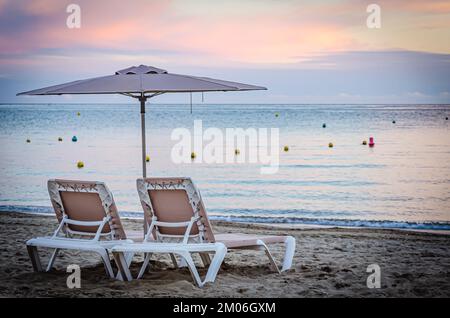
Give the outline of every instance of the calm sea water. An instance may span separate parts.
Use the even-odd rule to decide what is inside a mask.
[[[194,112],[190,114],[188,105],[149,105],[147,115],[147,140],[151,162],[147,164],[150,176],[191,176],[200,188],[209,213],[217,219],[252,222],[319,224],[326,225],[416,228],[450,230],[450,121],[444,119],[450,116],[450,105],[194,105]],[[48,105],[0,105],[0,211],[15,210],[42,213],[51,213],[46,184],[48,178],[67,178],[105,181],[112,191],[119,208],[124,215],[135,216],[141,212],[134,180],[141,175],[140,148],[140,123],[139,106],[135,104],[117,105],[74,105],[52,104]],[[205,164],[197,163],[177,165],[170,161],[170,151],[175,142],[169,138],[175,127],[192,128],[195,119],[203,119],[203,128],[216,127],[223,129],[230,127],[278,127],[280,131],[280,148],[289,145],[289,152],[280,151],[280,169],[275,175],[260,175],[260,165],[248,164]],[[368,140],[370,136],[374,136],[376,144],[374,148],[361,145],[362,140]],[[85,163],[84,169],[78,169],[76,163],[80,160]],[[73,135],[77,135],[78,143],[70,142]],[[334,148],[328,148],[328,142],[333,142]]]

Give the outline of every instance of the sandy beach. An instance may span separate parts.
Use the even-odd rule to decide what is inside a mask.
[[[280,275],[270,270],[266,257],[262,252],[230,252],[227,256],[215,283],[199,288],[193,285],[188,269],[172,269],[168,256],[155,256],[150,272],[140,281],[122,282],[106,278],[103,266],[97,257],[88,253],[62,252],[55,264],[55,269],[49,273],[33,273],[24,242],[30,237],[50,234],[57,225],[54,217],[10,212],[0,214],[0,241],[1,245],[0,296],[5,297],[450,297],[450,235],[391,230],[324,228],[295,229],[273,228],[265,226],[219,222],[213,224],[216,232],[233,232],[287,234],[295,236],[297,245],[293,269]],[[79,264],[81,268],[81,289],[68,289],[66,285],[66,267],[70,264]],[[381,289],[370,289],[366,287],[367,266],[376,263],[381,267]],[[141,220],[125,220],[124,224],[127,230],[138,231],[142,228]],[[137,255],[132,270],[136,272],[143,257]],[[281,246],[273,249],[275,257],[281,257]],[[41,257],[48,257],[49,253],[42,250]]]

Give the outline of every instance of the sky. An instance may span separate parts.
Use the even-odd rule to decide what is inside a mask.
[[[233,0],[221,1],[199,0],[120,0],[0,0],[0,103],[81,102],[131,102],[125,96],[72,96],[42,97],[14,96],[19,92],[75,80],[112,74],[116,71],[134,65],[146,64],[165,69],[170,72],[211,77],[265,86],[267,91],[229,93],[207,93],[204,99],[208,103],[450,103],[450,1],[434,0],[343,1],[257,0]],[[67,28],[67,6],[73,3],[81,7],[81,28]],[[380,28],[368,28],[366,21],[370,14],[365,10],[372,2],[380,7]],[[187,94],[160,95],[154,102],[169,103],[185,103],[190,100]],[[201,97],[196,93],[193,102],[199,102]]]

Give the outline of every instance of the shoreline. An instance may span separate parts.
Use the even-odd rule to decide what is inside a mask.
[[[140,280],[124,282],[107,279],[103,266],[96,255],[71,251],[63,251],[56,261],[54,269],[49,273],[33,273],[25,245],[27,239],[51,234],[57,227],[56,218],[13,212],[8,213],[2,212],[0,216],[0,240],[2,244],[0,270],[0,297],[234,297],[450,297],[450,236],[441,234],[404,231],[392,229],[323,228],[291,229],[268,227],[264,224],[248,224],[213,221],[212,225],[216,233],[237,232],[253,234],[278,235],[293,235],[296,240],[296,250],[292,269],[279,275],[270,268],[266,256],[261,251],[230,251],[226,256],[215,283],[199,288],[193,284],[188,269],[174,269],[167,255],[155,255],[152,261],[151,271]],[[69,264],[77,264],[81,267],[82,286],[79,290],[66,288],[67,270]],[[369,289],[366,285],[368,275],[367,268],[370,264],[378,264],[381,269],[381,289]],[[142,231],[142,220],[123,219],[126,231]],[[275,258],[278,262],[283,254],[283,246],[275,245],[270,247]],[[131,268],[135,275],[143,260],[142,255],[136,255]],[[50,250],[41,250],[41,258],[49,258]]]
[[[258,222],[238,221],[216,220],[213,215],[211,218],[214,222],[220,222],[234,224],[246,224],[264,226],[270,229],[272,228],[277,229],[277,228],[290,230],[317,229],[327,229],[331,228],[344,229],[360,229],[387,230],[402,231],[424,233],[447,235],[450,235],[450,230],[426,229],[409,228],[391,227],[350,226],[332,225],[315,224],[293,223],[272,223]],[[4,210],[0,210],[0,214],[5,213],[19,213],[42,216],[54,217],[53,208],[49,207],[47,208],[53,212],[41,212]],[[121,215],[121,219],[138,220],[142,220],[144,217],[137,216]],[[127,213],[134,213],[138,214],[138,212],[124,212]]]

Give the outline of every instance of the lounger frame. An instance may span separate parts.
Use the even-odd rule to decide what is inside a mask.
[[[209,225],[209,221],[205,224],[208,218],[204,207],[199,189],[195,186],[191,178],[185,177],[177,177],[175,178],[144,178],[137,179],[137,190],[139,195],[146,219],[151,219],[149,227],[154,223],[155,225],[156,230],[147,232],[146,235],[154,235],[155,240],[160,241],[164,241],[168,240],[175,241],[182,239],[184,243],[190,240],[201,242],[220,242],[220,240],[215,240],[213,232]],[[149,194],[149,191],[156,191],[159,190],[183,190],[185,191],[193,212],[191,223],[196,222],[199,232],[195,235],[190,234],[190,226],[187,230],[184,235],[162,235],[157,229],[158,225],[168,227],[168,223],[162,224],[155,223],[157,221]],[[279,273],[290,269],[295,251],[295,238],[291,236],[284,236],[279,243],[284,243],[285,247],[285,251],[282,266],[279,267],[266,243],[260,239],[255,240],[255,242],[249,245],[242,245],[238,247],[228,247],[228,249],[263,250],[268,258],[272,268]],[[201,254],[202,260],[206,265],[210,262],[207,254]],[[203,208],[203,215],[200,215],[201,208]]]
[[[43,269],[37,248],[49,248],[53,250],[45,270],[47,272],[51,270],[58,254],[61,249],[76,250],[92,252],[99,254],[104,265],[107,275],[112,278],[115,277],[108,250],[114,246],[126,242],[130,244],[131,240],[126,240],[117,239],[116,227],[112,220],[110,209],[114,202],[112,194],[103,182],[91,182],[60,180],[48,180],[48,191],[57,217],[60,222],[52,236],[46,237],[40,237],[31,239],[26,242],[27,249],[34,270],[39,272],[43,271]],[[105,213],[104,218],[100,221],[83,221],[70,219],[64,209],[64,205],[61,196],[61,191],[70,192],[77,192],[98,194]],[[72,230],[69,225],[77,225],[87,227],[97,227],[96,232],[87,232]],[[102,232],[107,224],[109,225],[109,232]],[[127,260],[133,256],[127,254]]]
[[[184,262],[189,269],[192,277],[194,281],[199,287],[203,287],[206,283],[215,281],[216,277],[227,251],[225,245],[221,243],[172,243],[150,242],[142,242],[144,243],[124,244],[112,248],[113,255],[123,279],[129,281],[134,280],[129,269],[129,264],[130,260],[126,257],[127,253],[144,253],[145,256],[143,264],[136,279],[142,278],[146,271],[153,253],[165,253],[178,255]],[[213,257],[206,274],[204,278],[202,279],[192,258],[192,253],[212,253]]]

